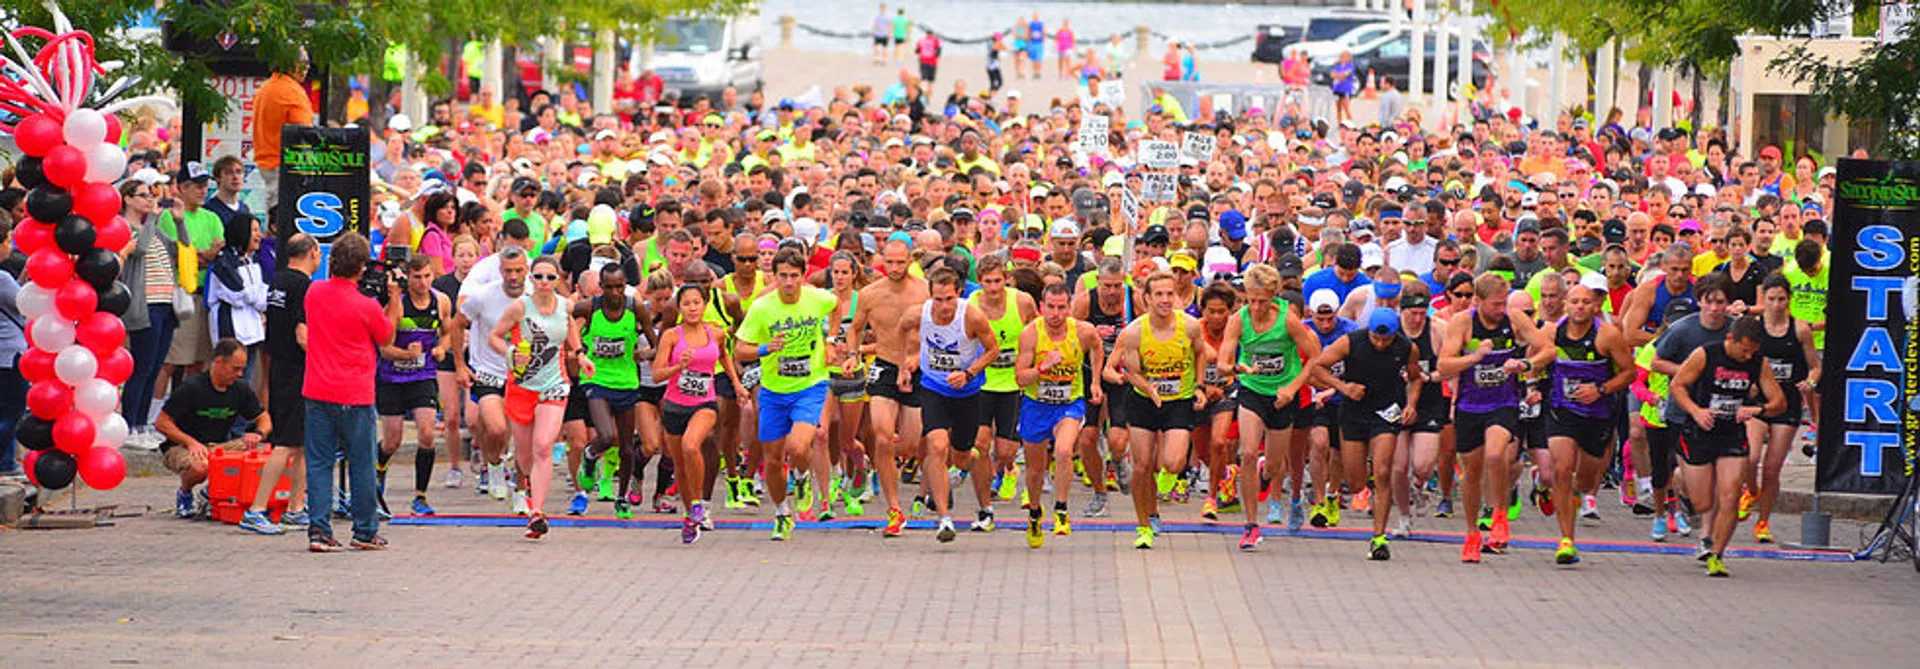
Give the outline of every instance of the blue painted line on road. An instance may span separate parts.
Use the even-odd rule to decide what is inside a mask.
[[[434,516],[396,515],[390,523],[397,526],[446,527],[522,527],[528,522],[523,516],[481,514],[444,514]],[[597,516],[551,516],[548,523],[557,528],[678,530],[682,523],[677,519],[621,519]],[[1855,562],[1855,557],[1846,551],[1819,551],[1778,548],[1747,547],[1727,549],[1728,557],[1835,563]],[[1691,556],[1695,550],[1692,543],[1669,544],[1642,542],[1581,540],[1577,544],[1583,552]],[[1266,536],[1351,541],[1363,541],[1371,538],[1371,530],[1303,528],[1299,533],[1270,527]],[[1162,534],[1210,534],[1238,537],[1244,526],[1235,523],[1168,522],[1162,525]],[[797,530],[883,530],[885,521],[877,518],[795,523]],[[1135,527],[1131,522],[1077,520],[1073,526],[1075,530],[1130,534]],[[1415,532],[1403,541],[1458,545],[1465,539],[1463,534],[1439,532]],[[773,520],[714,519],[716,529],[739,530],[771,530]],[[1533,550],[1556,550],[1559,540],[1513,537],[1509,547]],[[913,520],[906,523],[907,530],[931,531],[937,528],[936,520]],[[1027,520],[1009,520],[1002,525],[1007,529],[1024,530]]]

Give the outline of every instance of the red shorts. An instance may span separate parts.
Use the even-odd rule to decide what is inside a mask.
[[[565,397],[551,400],[542,400],[539,393],[524,388],[509,380],[504,393],[504,408],[506,416],[510,422],[520,424],[531,424],[534,419],[536,406],[547,405],[564,407],[567,401]]]

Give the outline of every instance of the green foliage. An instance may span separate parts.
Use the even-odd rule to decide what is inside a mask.
[[[541,36],[612,29],[625,36],[645,36],[664,18],[683,14],[734,15],[752,6],[756,0],[337,0],[321,3],[296,3],[289,0],[171,0],[161,4],[161,18],[186,35],[211,40],[228,31],[254,48],[262,61],[278,69],[295,63],[303,47],[316,67],[358,73],[378,72],[388,44],[404,44],[424,63],[437,63],[466,39],[498,39],[510,45],[532,46]],[[210,71],[202,57],[167,52],[158,40],[131,40],[120,29],[154,7],[154,0],[69,0],[60,6],[75,28],[93,33],[99,60],[124,60],[127,72],[139,74],[145,83],[131,94],[170,90],[189,103],[214,115],[226,112],[222,99],[209,85]],[[0,24],[53,27],[52,16],[40,0],[0,0]],[[424,83],[431,90],[446,91],[446,79],[433,72]]]

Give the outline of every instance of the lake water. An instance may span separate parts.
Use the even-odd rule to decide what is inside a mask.
[[[1326,10],[1312,7],[1183,4],[1167,3],[964,0],[916,0],[887,3],[889,15],[903,6],[909,18],[934,28],[942,34],[970,39],[986,37],[996,31],[1006,31],[1018,22],[1023,27],[1037,10],[1050,33],[1066,18],[1082,46],[1120,31],[1131,37],[1136,26],[1151,25],[1156,32],[1202,44],[1251,35],[1258,24],[1303,25],[1308,18]],[[797,49],[863,52],[870,48],[871,25],[880,3],[869,0],[763,0],[761,12],[769,42],[779,39],[778,17],[791,14],[800,23],[831,32],[856,34],[858,38],[839,38],[820,35],[796,27],[792,41]],[[1245,60],[1252,52],[1251,40],[1199,53],[1208,60]],[[976,45],[960,45],[953,48],[973,50]]]

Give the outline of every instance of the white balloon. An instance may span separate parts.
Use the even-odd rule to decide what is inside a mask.
[[[86,415],[98,421],[115,410],[119,402],[119,389],[105,380],[97,378],[88,378],[74,385],[74,400],[76,408]]]
[[[83,382],[94,379],[98,370],[95,355],[83,346],[71,345],[59,351],[54,362],[56,376],[62,381],[70,385],[77,386]]]
[[[118,412],[106,414],[104,418],[96,420],[96,433],[95,446],[106,446],[112,448],[118,448],[124,444],[129,434],[129,427],[122,416]]]
[[[68,144],[84,149],[104,141],[107,130],[105,118],[100,112],[92,109],[79,109],[69,114],[63,126],[63,136]]]
[[[20,312],[29,320],[36,319],[45,314],[55,311],[53,292],[45,289],[33,282],[27,282],[20,290],[16,298],[16,302]]]
[[[85,151],[87,164],[86,180],[92,182],[111,182],[119,180],[125,172],[127,161],[126,153],[118,145],[102,142],[93,145]]]
[[[73,322],[56,313],[48,313],[34,320],[30,326],[35,346],[50,353],[59,353],[73,345],[76,334]],[[87,378],[93,376],[89,374],[80,378]]]

